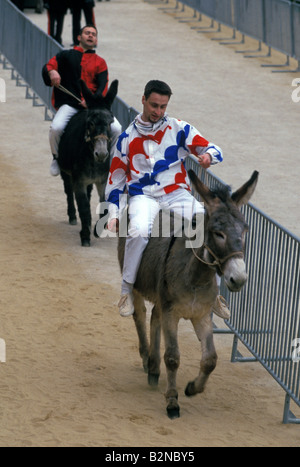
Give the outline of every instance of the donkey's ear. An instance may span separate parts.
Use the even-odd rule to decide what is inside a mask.
[[[82,94],[86,102],[88,107],[89,107],[89,104],[93,104],[95,99],[93,94],[87,86],[85,82],[82,80],[80,80],[81,90],[82,90]]]
[[[210,196],[210,191],[208,187],[202,183],[193,170],[189,170],[188,173],[188,174],[193,185],[198,194],[204,199],[205,199]]]
[[[258,181],[258,177],[259,173],[260,172],[254,171],[251,177],[248,182],[247,182],[240,188],[235,192],[232,195],[232,200],[236,203],[239,208],[243,205],[247,204],[254,192]]]
[[[115,98],[117,94],[118,90],[118,86],[119,82],[118,80],[114,80],[111,84],[107,93],[105,97],[105,102],[107,107],[110,109]]]
[[[198,178],[196,174],[193,170],[188,170],[188,174],[193,185],[195,189],[202,199],[203,200],[207,207],[212,204],[216,202],[216,197],[206,185]]]

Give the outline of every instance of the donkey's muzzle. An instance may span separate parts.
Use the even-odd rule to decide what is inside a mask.
[[[244,260],[241,258],[231,258],[226,264],[224,271],[224,277],[225,283],[228,288],[231,292],[236,292],[240,291],[247,281],[248,277]]]
[[[94,157],[97,162],[103,162],[108,158],[109,154],[109,138],[105,135],[98,135],[98,136],[94,138]]]

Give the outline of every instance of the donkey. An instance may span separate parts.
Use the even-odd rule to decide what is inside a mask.
[[[144,253],[134,288],[134,319],[139,339],[139,348],[145,371],[148,372],[148,383],[152,386],[157,386],[160,374],[160,339],[162,327],[165,343],[164,359],[167,371],[168,384],[166,394],[168,418],[178,418],[180,414],[176,384],[176,376],[180,361],[177,332],[180,318],[190,319],[202,347],[202,357],[199,376],[187,385],[185,392],[186,396],[193,396],[204,391],[209,375],[216,368],[217,358],[213,340],[212,307],[218,295],[216,275],[224,276],[226,286],[233,292],[238,292],[248,279],[244,259],[244,247],[245,235],[248,227],[239,208],[248,202],[254,191],[258,180],[258,172],[253,172],[252,177],[241,188],[231,195],[230,187],[226,187],[212,191],[201,182],[193,171],[189,171],[190,178],[196,190],[204,202],[206,210],[204,225],[204,244],[197,248],[186,248],[187,237],[165,238],[161,237],[151,238]],[[148,343],[146,329],[146,311],[144,298],[154,304],[151,316],[150,347]],[[118,256],[121,270],[124,258],[125,237],[119,237]]]
[[[76,211],[74,200],[75,196],[82,226],[80,234],[82,247],[90,247],[91,225],[91,216],[90,201],[93,185],[96,184],[100,201],[104,201],[105,189],[110,166],[111,133],[110,126],[114,119],[111,109],[112,104],[117,94],[118,86],[118,81],[114,80],[111,85],[105,97],[93,94],[87,87],[85,83],[81,80],[82,92],[88,108],[79,112],[71,118],[60,141],[58,161],[61,170],[61,174],[64,184],[64,188],[67,198],[69,222],[72,226],[77,224]]]

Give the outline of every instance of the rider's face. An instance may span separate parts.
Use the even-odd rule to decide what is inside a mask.
[[[162,95],[154,92],[152,92],[147,100],[145,96],[142,97],[143,111],[142,119],[146,122],[155,123],[159,121],[164,115],[166,111],[169,101],[169,96]]]
[[[97,30],[92,27],[88,27],[83,30],[81,35],[77,37],[79,41],[81,46],[85,49],[92,49],[96,47],[97,45]]]

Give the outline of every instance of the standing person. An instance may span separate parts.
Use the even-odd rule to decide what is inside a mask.
[[[68,7],[68,0],[48,0],[44,3],[45,7],[48,11],[48,34],[55,39],[58,43],[62,45],[62,36],[64,20]]]
[[[12,3],[16,5],[18,9],[19,7],[20,11],[24,11],[25,4],[25,0],[12,0]]]
[[[81,27],[81,14],[83,10],[86,24],[92,24],[96,27],[95,19],[94,10],[95,5],[94,0],[71,0],[72,21],[73,37],[73,44],[78,46],[78,37]]]
[[[97,29],[92,25],[86,25],[80,32],[78,37],[79,45],[70,50],[66,50],[59,53],[48,62],[43,68],[42,73],[45,84],[54,87],[52,102],[57,112],[51,124],[49,137],[51,150],[53,155],[53,159],[50,170],[51,175],[56,176],[60,174],[60,170],[57,162],[59,141],[64,130],[72,116],[76,114],[80,109],[87,108],[81,93],[80,78],[84,81],[89,89],[95,94],[106,96],[109,78],[107,65],[104,59],[97,55],[94,50],[97,45]],[[112,157],[117,140],[121,132],[121,126],[116,117],[111,126],[112,135],[111,148],[111,157]],[[59,89],[60,84],[76,97],[70,96]],[[76,98],[81,99],[79,104]]]
[[[118,231],[119,203],[119,197],[127,188],[129,196],[128,208],[129,218],[129,224],[128,235],[126,239],[121,296],[118,306],[121,316],[129,316],[134,313],[133,296],[133,290],[143,253],[148,243],[154,221],[160,209],[171,210],[190,221],[195,214],[204,214],[204,208],[192,195],[184,163],[189,154],[194,154],[203,168],[207,168],[223,160],[221,149],[212,143],[208,142],[195,128],[188,123],[168,116],[166,112],[172,92],[168,84],[161,81],[153,80],[147,84],[142,98],[143,110],[120,137],[118,141],[116,151],[112,162],[106,190],[106,198],[109,203],[109,218],[107,228],[111,231]],[[215,306],[214,312],[223,318],[228,318],[229,310],[218,300]]]

